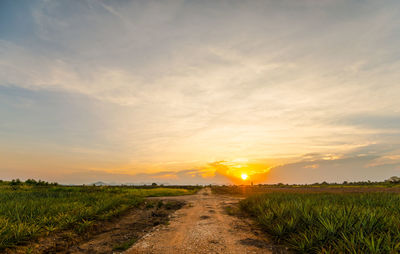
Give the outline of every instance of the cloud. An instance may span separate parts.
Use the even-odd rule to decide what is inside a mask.
[[[314,169],[319,168],[319,164],[310,164],[312,165],[307,165],[303,167],[305,168],[313,168]]]
[[[268,183],[308,183],[323,182],[323,181],[340,183],[344,181],[365,181],[369,180],[382,181],[389,178],[391,176],[399,174],[399,168],[400,164],[398,162],[391,164],[371,164],[378,158],[374,156],[366,156],[362,157],[354,157],[325,161],[327,160],[316,161],[316,164],[311,165],[307,162],[299,162],[276,167],[271,169],[269,174],[266,177]]]
[[[76,180],[76,175],[66,174],[59,177],[63,183],[78,183],[88,184],[92,183],[94,179],[110,183],[129,184],[150,184],[154,182],[160,184],[164,184],[169,185],[173,184],[186,185],[193,185],[200,184],[204,185],[213,184],[229,184],[232,182],[225,176],[221,175],[217,172],[210,177],[203,176],[201,170],[191,169],[193,170],[167,171],[162,171],[155,173],[150,173],[128,174],[111,172],[107,173],[103,171],[91,170],[83,170],[78,173],[80,177],[78,182]]]
[[[384,112],[380,114],[365,114],[351,115],[346,117],[345,122],[347,122],[347,124],[354,125],[367,128],[387,131],[388,130],[393,130],[399,133],[400,127],[400,115],[398,114],[394,114],[390,115],[386,114]]]
[[[32,158],[45,158],[46,154],[58,154],[60,168],[67,164],[65,171],[80,168],[132,174],[170,171],[179,172],[185,167],[201,170],[188,175],[189,179],[226,179],[231,170],[253,170],[258,179],[265,179],[267,169],[304,160],[313,160],[308,165],[326,165],[322,161],[339,161],[351,156],[351,152],[362,149],[366,155],[394,156],[399,148],[398,115],[400,86],[398,86],[400,62],[398,58],[400,38],[397,22],[400,15],[397,2],[316,1],[266,1],[262,2],[242,1],[203,2],[189,1],[110,1],[51,2],[38,0],[28,4],[4,3],[1,11],[8,10],[6,25],[0,24],[0,63],[1,112],[0,135],[6,138],[2,148],[14,156],[2,159],[2,164],[37,168],[41,163],[33,159],[22,165],[14,161],[30,154]],[[247,158],[246,168],[236,168],[238,158]],[[34,144],[44,148],[37,152]],[[363,169],[354,168],[355,172],[363,173]],[[357,165],[349,162],[347,169]],[[23,147],[23,154],[15,152]],[[166,178],[175,176],[166,173]]]
[[[287,163],[271,168],[267,173],[265,177],[267,183],[311,183],[327,181],[328,182],[335,182],[339,183],[345,181],[381,181],[387,179],[391,176],[399,174],[400,164],[400,152],[397,145],[383,144],[373,144],[353,149],[341,155],[323,154],[306,154],[301,157],[295,162]]]

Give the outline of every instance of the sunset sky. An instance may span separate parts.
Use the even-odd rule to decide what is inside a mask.
[[[33,178],[69,184],[93,183],[99,181],[121,183],[217,184],[236,183],[299,183],[383,180],[400,173],[400,1],[313,0],[247,1],[31,1],[1,0],[0,5],[0,180]],[[241,174],[249,175],[245,182],[241,178]]]

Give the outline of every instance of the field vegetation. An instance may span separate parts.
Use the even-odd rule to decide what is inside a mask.
[[[138,207],[144,203],[144,197],[149,197],[182,195],[193,194],[198,190],[198,187],[182,186],[169,187],[149,186],[137,186],[133,187],[127,186],[61,186],[55,183],[49,183],[42,181],[28,180],[24,182],[17,180],[13,180],[12,182],[0,182],[0,250],[16,245],[43,235],[62,230],[73,230],[79,233],[82,233],[88,230],[98,221],[107,220],[120,215],[130,208]]]
[[[327,192],[332,193],[351,193],[358,192],[362,193],[369,192],[391,192],[400,193],[400,182],[394,182],[387,181],[383,182],[346,182],[339,184],[322,182],[324,183],[304,184],[293,185],[285,184],[270,184],[248,185],[232,185],[212,186],[212,192],[218,194],[241,195],[247,196],[255,194],[281,192],[286,193],[323,193]]]
[[[325,186],[319,187],[296,187],[290,186],[283,187],[243,186],[222,186],[213,188],[214,193],[227,194],[244,194],[248,197],[240,202],[240,210],[254,219],[270,237],[278,243],[282,244],[299,253],[400,253],[400,196],[397,192],[397,186],[383,188],[374,186],[354,188],[349,187]]]

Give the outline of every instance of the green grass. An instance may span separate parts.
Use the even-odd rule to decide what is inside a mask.
[[[269,185],[256,185],[252,186],[248,185],[219,186],[212,186],[213,193],[218,194],[239,195],[244,196],[248,196],[254,194],[267,193],[282,192],[289,193],[287,192],[296,193],[312,193],[321,192],[341,193],[348,192],[346,193],[361,192],[361,193],[368,192],[387,192],[400,193],[400,184],[380,183],[372,183],[370,184],[350,184],[346,185],[340,184],[324,184],[302,185],[285,185],[281,184]]]
[[[12,247],[25,241],[31,240],[41,235],[46,235],[56,231],[69,229],[81,233],[90,229],[97,221],[106,220],[119,215],[128,209],[133,207],[137,207],[143,203],[144,197],[155,196],[167,196],[192,194],[198,189],[172,188],[152,188],[142,189],[135,187],[105,187],[83,186],[78,187],[56,186],[52,185],[46,186],[35,186],[24,184],[13,185],[4,182],[0,184],[0,250],[8,247]]]
[[[277,242],[288,246],[293,250],[300,253],[400,253],[400,195],[395,193],[384,193],[273,193],[253,195],[240,202],[241,210],[251,215],[272,238]]]

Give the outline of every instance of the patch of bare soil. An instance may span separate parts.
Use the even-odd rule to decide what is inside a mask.
[[[83,235],[81,235],[73,231],[65,231],[43,237],[34,243],[25,246],[21,246],[16,249],[9,249],[5,253],[117,253],[130,247],[133,243],[151,230],[155,226],[168,223],[169,217],[175,210],[179,209],[184,205],[184,201],[176,200],[166,200],[160,201],[153,199],[146,202],[142,207],[132,209],[125,214],[111,221],[103,222],[93,226],[93,228]]]
[[[190,254],[217,253],[240,254],[249,253],[262,254],[271,253],[276,254],[289,252],[284,248],[275,246],[249,219],[233,216],[235,207],[240,199],[237,197],[217,195],[212,194],[210,188],[205,188],[195,195],[176,197],[172,197],[173,199],[187,201],[187,205],[173,214],[168,225],[159,225],[140,239],[128,250],[124,253],[129,254],[145,253],[152,254],[164,253],[167,254]]]

